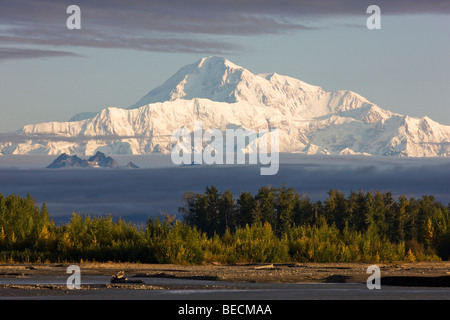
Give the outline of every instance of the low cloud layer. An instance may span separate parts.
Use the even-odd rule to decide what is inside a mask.
[[[391,191],[395,197],[404,194],[409,197],[419,198],[423,195],[433,195],[446,206],[450,201],[450,162],[439,159],[335,158],[296,157],[294,162],[282,161],[278,174],[274,176],[260,176],[259,172],[260,166],[210,166],[145,168],[146,164],[140,157],[131,159],[143,169],[92,170],[68,169],[59,170],[45,169],[22,169],[0,168],[0,193],[7,194],[13,193],[25,196],[29,193],[40,203],[46,202],[51,215],[57,221],[68,221],[73,211],[85,214],[106,215],[110,213],[115,217],[121,217],[134,222],[143,222],[149,217],[157,216],[163,210],[173,214],[177,213],[177,208],[182,205],[183,193],[189,191],[204,192],[206,186],[215,185],[222,191],[230,189],[236,197],[243,191],[257,192],[260,187],[267,185],[278,187],[285,183],[287,187],[293,187],[297,192],[307,194],[313,201],[326,199],[328,190],[335,189],[347,193],[361,190],[365,192],[379,190],[384,192]]]
[[[12,132],[8,133],[0,133],[0,143],[11,143],[15,144],[24,143],[40,143],[45,144],[49,142],[63,142],[82,143],[86,143],[90,141],[116,141],[126,139],[148,139],[148,136],[138,135],[134,135],[126,136],[113,134],[103,135],[95,135],[89,136],[85,135],[71,136],[58,135],[54,134],[22,134],[18,132]],[[160,135],[155,135],[152,137],[166,137],[170,138],[172,136]]]

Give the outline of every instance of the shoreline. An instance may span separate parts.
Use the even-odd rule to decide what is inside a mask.
[[[374,264],[366,263],[324,263],[246,264],[222,265],[218,264],[200,265],[113,263],[84,262],[77,264],[80,268],[81,274],[81,289],[86,290],[116,289],[129,290],[167,290],[174,289],[181,290],[192,289],[234,288],[233,285],[258,284],[333,283],[354,283],[365,284],[371,274],[367,274],[367,267]],[[65,284],[14,284],[14,279],[34,279],[40,277],[66,279],[71,275],[66,272],[70,263],[54,264],[35,264],[0,264],[0,297],[28,296],[28,297],[44,295],[57,296],[80,290],[68,290]],[[417,287],[450,287],[450,261],[443,262],[420,262],[410,263],[398,262],[380,263],[376,264],[380,269],[382,285]],[[111,283],[107,280],[102,284],[82,284],[82,276],[94,276],[111,277],[119,271],[124,271],[125,277],[132,283]],[[198,280],[193,283],[189,281],[182,285],[178,284],[152,285],[139,283],[136,279],[150,279],[154,280],[163,279],[173,279]],[[10,278],[12,283],[7,283]]]

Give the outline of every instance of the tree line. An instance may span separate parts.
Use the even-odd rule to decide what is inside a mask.
[[[229,190],[221,193],[215,186],[207,186],[204,193],[185,193],[183,201],[184,205],[178,209],[188,225],[197,227],[211,237],[213,234],[223,235],[227,229],[233,231],[249,225],[269,223],[277,237],[292,233],[292,228],[303,227],[314,227],[321,226],[325,223],[336,228],[341,234],[345,230],[363,234],[373,233],[380,239],[385,239],[394,244],[407,243],[409,247],[414,248],[418,251],[435,252],[447,259],[450,254],[450,204],[445,206],[431,195],[424,195],[420,199],[410,198],[402,195],[395,199],[391,192],[352,192],[346,197],[344,193],[337,190],[329,190],[327,200],[313,202],[307,195],[298,193],[292,188],[288,188],[284,185],[279,188],[268,186],[261,187],[255,195],[249,192],[242,192],[236,199]]]
[[[183,263],[196,264],[206,262],[234,263],[241,262],[344,262],[415,261],[448,260],[450,254],[450,221],[449,208],[436,201],[433,196],[423,196],[420,200],[403,196],[394,199],[391,193],[373,192],[352,192],[347,196],[336,190],[330,190],[327,200],[314,202],[305,195],[296,193],[294,189],[283,186],[276,188],[268,186],[260,188],[255,195],[244,191],[236,199],[229,190],[220,193],[214,186],[208,186],[203,193],[185,192],[182,206],[178,209],[183,219],[176,219],[168,215],[149,219],[145,225],[138,226],[120,219],[116,222],[111,215],[94,217],[73,213],[69,222],[57,226],[51,219],[45,204],[39,207],[31,196],[23,198],[16,195],[0,196],[0,262],[47,262],[109,261],[159,263]]]
[[[409,198],[403,195],[395,200],[391,192],[351,192],[347,198],[344,193],[334,190],[328,191],[328,198],[324,201],[312,202],[307,195],[296,193],[293,188],[286,188],[284,185],[280,188],[265,186],[259,189],[256,195],[243,191],[236,200],[228,189],[221,194],[215,186],[207,187],[204,193],[184,193],[184,206],[179,208],[179,212],[183,214],[185,222],[192,226],[196,226],[209,235],[216,233],[223,234],[227,228],[234,229],[243,227],[247,224],[263,223],[268,222],[272,227],[277,235],[281,236],[294,226],[308,225],[313,226],[324,220],[330,225],[335,225],[339,231],[343,231],[345,227],[363,233],[375,228],[380,236],[385,236],[391,241],[397,243],[403,241],[416,240],[421,243],[429,245],[437,245],[444,235],[450,231],[450,217],[449,213],[450,205],[446,207],[432,196],[424,196],[420,199]]]

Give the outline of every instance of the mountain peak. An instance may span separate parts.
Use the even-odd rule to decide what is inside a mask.
[[[310,98],[302,96],[305,92],[316,92],[322,90],[319,86],[314,86],[297,79],[275,73],[270,73],[257,75],[242,67],[237,65],[223,57],[216,56],[204,57],[192,64],[183,67],[164,83],[147,94],[128,109],[135,109],[150,104],[160,102],[174,101],[179,99],[188,100],[199,98],[219,102],[233,103],[238,102],[247,102],[253,105],[266,106],[272,106],[277,105],[281,108],[294,109],[300,110]],[[280,101],[285,101],[286,105],[279,105]],[[284,98],[289,97],[289,101]]]
[[[88,159],[89,164],[94,167],[102,167],[113,168],[118,166],[117,162],[112,158],[108,156],[108,157],[103,153],[97,150],[96,154]]]
[[[183,67],[178,71],[164,83],[151,91],[128,109],[135,109],[153,103],[170,101],[174,101],[179,99],[190,100],[197,98],[229,103],[236,102],[234,91],[241,81],[241,77],[243,73],[251,73],[243,68],[222,57],[214,56],[210,56],[201,59],[192,64]]]
[[[199,60],[197,64],[199,69],[201,68],[215,66],[222,66],[233,69],[243,69],[242,67],[238,66],[227,59],[223,57],[217,56],[208,56],[210,57],[205,57]]]
[[[63,153],[54,160],[47,168],[53,169],[66,168],[85,168],[89,167],[94,168],[114,168],[119,167],[115,159],[105,155],[103,152],[97,151],[95,155],[86,160],[80,158],[76,155],[71,156],[65,153]],[[129,162],[125,168],[139,168],[138,166],[131,162]]]
[[[85,167],[89,166],[89,165],[87,161],[80,158],[75,155],[74,156],[70,156],[66,153],[62,153],[58,158],[54,160],[52,164],[51,164],[46,168],[53,169],[61,168],[74,167]]]

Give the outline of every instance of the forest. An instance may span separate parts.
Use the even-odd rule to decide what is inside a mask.
[[[0,262],[19,262],[66,262],[97,261],[196,264],[217,262],[227,264],[235,263],[286,262],[334,262],[433,261],[448,260],[450,256],[450,205],[445,206],[429,194],[417,199],[403,195],[394,198],[390,192],[352,192],[347,195],[337,190],[330,190],[326,199],[322,201],[311,201],[309,197],[283,185],[278,188],[270,186],[261,187],[256,194],[243,192],[236,197],[228,190],[221,192],[214,186],[206,187],[204,193],[185,192],[177,216],[164,213],[157,217],[149,218],[145,225],[138,225],[110,216],[92,216],[73,213],[69,222],[57,225],[52,220],[45,204],[39,206],[31,196],[0,195]]]

